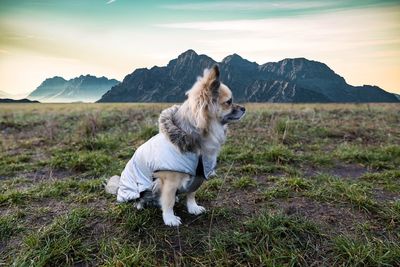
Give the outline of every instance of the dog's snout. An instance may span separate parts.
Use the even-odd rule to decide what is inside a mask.
[[[246,111],[245,107],[240,107],[240,110],[244,112]]]

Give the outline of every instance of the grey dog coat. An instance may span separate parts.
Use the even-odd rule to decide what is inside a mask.
[[[117,202],[124,202],[140,198],[140,193],[145,191],[152,190],[153,186],[153,174],[158,171],[172,171],[184,173],[190,175],[191,179],[196,179],[196,173],[199,169],[197,164],[201,164],[202,175],[206,180],[215,173],[216,157],[208,157],[204,155],[200,157],[198,153],[188,151],[184,151],[170,141],[168,133],[162,131],[163,124],[160,128],[161,132],[146,142],[137,149],[134,154],[125,167],[121,175],[117,196]],[[166,110],[172,115],[176,112],[178,105]],[[169,124],[172,120],[167,120]]]

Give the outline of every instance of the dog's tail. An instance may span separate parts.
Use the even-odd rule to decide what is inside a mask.
[[[106,192],[110,194],[117,195],[118,187],[119,189],[120,176],[115,175],[110,178],[105,186],[105,188]]]

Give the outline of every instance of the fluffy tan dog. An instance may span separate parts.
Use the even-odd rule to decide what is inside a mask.
[[[126,166],[120,177],[115,175],[110,179],[106,187],[107,192],[117,194],[117,201],[121,202],[136,200],[139,209],[149,204],[155,204],[161,206],[164,223],[170,226],[177,226],[181,224],[181,219],[175,215],[173,209],[177,193],[187,193],[186,201],[188,212],[192,214],[200,214],[205,211],[204,207],[197,205],[195,198],[195,193],[204,180],[206,180],[214,174],[218,154],[226,138],[227,124],[238,120],[245,114],[245,108],[232,102],[232,91],[219,81],[219,68],[215,65],[211,70],[206,69],[204,73],[187,93],[187,100],[181,105],[176,105],[162,112],[159,119],[159,127],[160,133],[155,136],[138,148],[132,158]]]

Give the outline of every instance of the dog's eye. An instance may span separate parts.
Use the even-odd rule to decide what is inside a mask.
[[[227,102],[226,100],[226,104],[231,105],[232,103],[232,98],[230,98]]]

